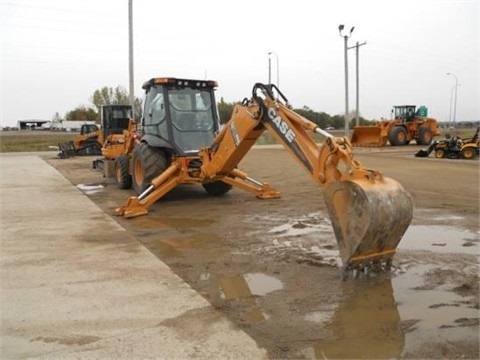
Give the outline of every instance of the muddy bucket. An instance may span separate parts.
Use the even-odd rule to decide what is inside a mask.
[[[334,182],[327,186],[324,192],[325,201],[339,247],[340,254],[345,270],[362,268],[373,265],[390,265],[398,244],[406,231],[411,221],[413,213],[413,203],[410,196],[399,183],[390,178],[381,177],[375,180],[363,179]]]
[[[352,146],[356,146],[363,147],[361,146],[370,147],[381,147],[385,146],[387,142],[387,138],[383,132],[381,126],[358,126],[354,128],[353,133],[351,137],[351,141]]]

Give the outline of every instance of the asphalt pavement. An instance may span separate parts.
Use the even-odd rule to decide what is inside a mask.
[[[176,275],[173,271],[92,202],[57,171],[35,154],[3,153],[0,157],[0,254],[1,290],[0,359],[43,358],[82,359],[188,359],[267,359],[265,350],[258,347],[255,341],[226,318]]]

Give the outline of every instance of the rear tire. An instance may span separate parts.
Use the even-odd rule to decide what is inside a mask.
[[[222,181],[215,181],[211,182],[202,184],[202,185],[209,196],[221,196],[227,193],[232,187],[231,185],[226,183]]]
[[[419,145],[430,145],[430,144],[432,141],[433,137],[432,132],[430,128],[426,126],[421,126],[418,131],[419,133],[418,141],[417,141]]]
[[[389,134],[389,141],[392,146],[402,146],[406,144],[407,142],[407,133],[405,129],[401,126],[396,126],[391,129],[391,130]]]
[[[133,188],[138,195],[142,194],[151,184],[151,181],[166,170],[167,166],[167,157],[164,151],[159,148],[151,147],[145,143],[140,143],[135,148],[133,152],[133,169],[132,184]]]
[[[115,164],[115,170],[117,182],[120,189],[130,189],[132,186],[132,178],[130,174],[129,173],[129,160],[127,156],[125,155],[121,155],[116,159]]]
[[[461,152],[462,158],[465,159],[469,159],[467,160],[474,159],[476,156],[476,149],[473,147],[467,146],[469,147],[464,148]]]

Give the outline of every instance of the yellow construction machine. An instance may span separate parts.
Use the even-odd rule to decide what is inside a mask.
[[[108,105],[102,107],[102,133],[104,141],[101,150],[102,158],[95,159],[93,162],[93,168],[102,171],[105,177],[115,177],[120,188],[126,189],[131,187],[131,177],[128,171],[128,165],[133,148],[139,136],[137,129],[137,122],[133,119],[132,108],[130,105]]]
[[[271,132],[319,187],[323,188],[324,198],[338,244],[345,271],[364,269],[371,266],[389,268],[398,244],[411,222],[413,211],[413,204],[410,196],[398,182],[382,175],[379,171],[365,168],[361,163],[353,158],[352,147],[347,138],[334,137],[310,121],[293,111],[286,98],[275,85],[254,84],[251,98],[235,106],[230,121],[220,128],[214,93],[217,83],[213,81],[166,78],[154,78],[143,85],[146,95],[141,137],[136,144],[125,171],[129,171],[132,178],[132,185],[138,195],[130,197],[125,204],[116,209],[116,215],[130,218],[146,214],[150,206],[179,184],[199,184],[211,195],[224,195],[234,186],[251,193],[262,199],[279,198],[279,192],[267,183],[256,180],[237,168],[239,163],[266,130]],[[310,132],[325,136],[324,143],[319,146],[311,137]]]
[[[131,131],[136,125],[133,119],[132,109],[132,105],[106,105],[102,106],[100,113],[100,127],[95,124],[86,124],[82,125],[80,133],[73,141],[58,144],[59,151],[58,156],[61,158],[68,158],[73,156],[102,155],[106,148],[118,147],[119,142],[123,142],[123,131]]]
[[[381,147],[386,146],[388,142],[393,146],[407,145],[413,140],[419,145],[429,145],[435,136],[441,135],[437,125],[437,119],[427,117],[428,109],[424,106],[420,106],[417,110],[415,105],[403,105],[394,107],[391,113],[395,116],[390,120],[383,120],[372,126],[358,126],[354,127],[350,142],[353,146],[368,147]]]

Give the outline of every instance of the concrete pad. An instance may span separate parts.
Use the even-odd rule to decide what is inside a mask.
[[[29,358],[191,358],[266,358],[266,351],[258,347],[254,340],[240,330],[177,276],[170,269],[63,177],[60,173],[36,155],[0,154],[0,206],[1,334],[0,357],[4,359]]]

